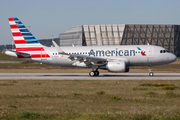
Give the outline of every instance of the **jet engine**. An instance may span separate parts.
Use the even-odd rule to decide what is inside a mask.
[[[114,73],[123,72],[129,72],[129,66],[126,66],[126,63],[123,61],[119,61],[117,62],[108,62],[106,66],[106,69],[110,72],[116,72]]]

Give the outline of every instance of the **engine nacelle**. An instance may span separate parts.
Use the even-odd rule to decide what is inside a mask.
[[[115,62],[108,62],[106,66],[107,70],[110,72],[116,72],[114,73],[123,72],[129,72],[129,66],[126,66],[126,63],[123,61],[117,61]]]

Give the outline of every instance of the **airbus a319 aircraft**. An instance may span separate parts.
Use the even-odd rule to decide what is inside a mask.
[[[19,58],[25,60],[37,62],[45,64],[60,66],[67,67],[88,67],[93,69],[89,74],[91,76],[98,76],[99,74],[98,69],[104,69],[110,71],[108,72],[113,72],[117,73],[122,72],[129,72],[129,66],[148,66],[150,71],[149,75],[152,76],[154,75],[151,70],[151,66],[156,65],[161,65],[171,63],[176,61],[177,57],[164,48],[159,46],[147,45],[129,45],[107,46],[93,46],[59,47],[53,40],[54,47],[46,47],[39,43],[36,39],[23,24],[18,18],[8,18],[14,41],[16,49],[10,50],[5,52],[5,54],[11,56]]]

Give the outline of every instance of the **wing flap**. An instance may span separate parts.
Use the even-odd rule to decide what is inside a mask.
[[[104,58],[94,57],[89,56],[85,55],[73,54],[72,56],[72,53],[69,57],[69,58],[71,61],[75,60],[79,60],[77,61],[83,62],[87,65],[94,65],[101,66],[106,64],[107,63],[107,59]]]

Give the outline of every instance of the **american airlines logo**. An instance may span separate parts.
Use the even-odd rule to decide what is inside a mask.
[[[142,56],[146,56],[145,52],[140,49],[142,48],[137,47],[138,50],[141,50],[141,54]]]
[[[95,50],[91,49],[89,53],[89,56],[108,56],[106,57],[115,56],[135,56],[136,53],[141,53],[142,56],[146,56],[145,52],[138,47],[137,48],[139,51],[138,52],[134,50],[120,50],[117,48],[113,50],[109,50],[103,51],[105,50]]]
[[[89,56],[93,55],[91,56],[108,56],[106,57],[115,56],[135,56],[135,50],[118,50],[118,48],[114,49],[116,50],[106,50],[108,51],[100,50],[96,50],[96,51],[92,49],[90,50],[89,55]]]

